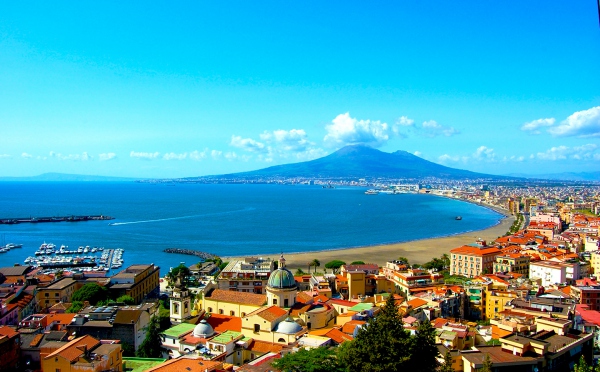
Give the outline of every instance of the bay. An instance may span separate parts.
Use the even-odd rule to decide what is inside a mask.
[[[83,246],[125,249],[123,267],[139,263],[153,263],[161,266],[162,273],[181,262],[190,265],[199,261],[192,256],[163,253],[164,248],[196,249],[222,256],[250,256],[277,257],[282,253],[316,251],[390,243],[453,235],[487,228],[498,223],[503,218],[498,212],[470,203],[426,194],[364,195],[364,188],[346,187],[331,189],[305,185],[195,184],[171,184],[80,182],[23,182],[2,182],[0,186],[0,218],[82,215],[108,215],[116,218],[109,221],[68,222],[0,225],[0,244],[21,243],[24,247],[0,254],[0,266],[9,266],[31,256],[42,242],[68,246],[72,249]],[[461,221],[454,220],[457,215],[463,216]]]

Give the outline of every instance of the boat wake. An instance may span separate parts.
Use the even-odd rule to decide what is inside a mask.
[[[122,222],[109,223],[109,226],[115,226],[135,224],[148,223],[176,220],[195,218],[208,217],[231,214],[236,213],[247,212],[257,209],[253,207],[249,207],[244,209],[229,211],[221,212],[209,213],[194,215],[174,217],[157,219],[136,221]]]

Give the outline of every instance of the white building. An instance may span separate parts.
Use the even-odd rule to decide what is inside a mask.
[[[542,280],[541,284],[545,287],[559,283],[574,283],[575,280],[580,279],[580,268],[578,263],[559,262],[549,261],[539,261],[530,263],[529,276],[530,279],[540,278]]]

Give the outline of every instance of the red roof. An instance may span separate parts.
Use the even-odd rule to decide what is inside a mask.
[[[220,333],[224,332],[228,330],[239,332],[241,332],[242,324],[242,319],[239,317],[231,316],[216,314],[211,314],[211,316],[206,319],[208,324],[216,331]]]

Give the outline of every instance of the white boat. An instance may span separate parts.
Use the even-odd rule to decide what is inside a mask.
[[[18,248],[22,248],[22,246],[24,245],[20,244],[9,243],[4,247],[9,249]]]
[[[374,189],[370,189],[365,192],[366,195],[376,195],[380,192],[379,191]]]

